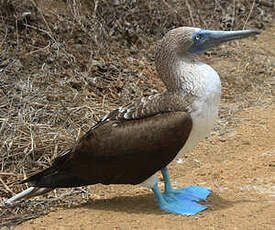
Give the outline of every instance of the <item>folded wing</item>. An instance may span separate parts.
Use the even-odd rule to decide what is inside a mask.
[[[78,144],[69,152],[57,158],[51,167],[29,178],[22,182],[31,182],[34,186],[55,188],[60,187],[74,187],[99,183],[106,184],[139,184],[170,163],[184,145],[189,135],[192,128],[192,121],[189,115],[184,112],[165,112],[156,115],[134,120],[127,120],[123,119],[117,120],[110,117],[101,121],[79,140]]]

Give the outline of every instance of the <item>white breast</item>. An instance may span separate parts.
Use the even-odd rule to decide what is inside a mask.
[[[195,85],[196,85],[195,91],[193,93],[198,97],[191,106],[191,116],[193,123],[193,127],[189,137],[185,145],[178,155],[179,158],[180,154],[188,152],[193,149],[196,144],[204,138],[210,134],[211,130],[214,126],[218,116],[218,108],[220,100],[221,88],[221,84],[220,79],[218,75],[214,69],[210,66],[206,64],[200,62],[196,62],[192,69],[196,79]]]
[[[190,76],[185,89],[191,89],[191,93],[196,96],[196,100],[192,103],[191,108],[191,116],[193,123],[192,130],[188,139],[184,146],[175,159],[177,159],[181,154],[186,153],[193,149],[196,144],[204,138],[210,134],[211,130],[214,126],[218,115],[218,108],[220,100],[221,88],[221,84],[220,79],[218,75],[214,69],[210,66],[206,64],[200,62],[196,62],[189,65],[183,62],[184,68],[180,69],[179,67],[177,74],[184,76],[187,74]],[[151,188],[158,182],[157,176],[153,175],[141,184],[144,186]]]

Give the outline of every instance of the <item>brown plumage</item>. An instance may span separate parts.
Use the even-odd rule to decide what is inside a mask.
[[[187,140],[192,128],[192,121],[189,114],[191,105],[195,98],[191,93],[183,93],[179,92],[177,78],[167,71],[168,63],[173,62],[174,58],[179,47],[185,47],[184,44],[189,40],[184,38],[182,29],[170,32],[160,41],[157,49],[156,66],[161,78],[167,86],[166,92],[135,100],[131,103],[111,112],[106,116],[85,135],[81,138],[76,146],[69,152],[57,158],[51,167],[27,179],[22,183],[29,182],[35,186],[52,188],[61,187],[72,187],[99,183],[106,184],[137,184],[142,182],[170,163],[182,148]],[[193,34],[190,31],[188,38]]]
[[[218,115],[218,107],[220,99],[221,87],[220,77],[210,65],[195,61],[194,57],[223,42],[247,37],[259,33],[253,30],[229,32],[202,30],[198,28],[182,27],[169,31],[158,44],[156,55],[156,68],[167,89],[164,93],[154,95],[136,100],[109,113],[85,135],[80,139],[76,146],[66,153],[57,158],[51,167],[23,181],[32,183],[34,187],[29,188],[7,200],[6,204],[10,204],[18,200],[42,194],[58,187],[74,187],[99,183],[106,184],[137,184],[142,182],[146,186],[152,189],[161,208],[165,211],[185,215],[193,215],[207,208],[195,202],[205,200],[209,194],[211,190],[197,186],[191,186],[186,189],[176,190],[172,188],[166,166],[178,155],[179,151],[186,153],[192,149],[197,143],[209,134],[214,125]],[[161,169],[165,185],[165,191],[162,195],[158,188],[157,179],[154,174]]]
[[[173,160],[186,141],[192,128],[192,122],[190,116],[184,112],[169,112],[160,114],[142,119],[133,120],[117,119],[118,112],[114,111],[111,117],[100,122],[96,125],[85,135],[81,138],[76,146],[69,152],[57,158],[51,167],[23,181],[32,183],[34,186],[54,188],[61,187],[74,187],[99,183],[106,184],[137,184],[142,182],[167,165]]]

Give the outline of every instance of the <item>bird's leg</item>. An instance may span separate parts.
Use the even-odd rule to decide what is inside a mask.
[[[172,213],[182,215],[194,215],[206,209],[208,207],[199,204],[193,201],[187,200],[172,200],[168,201],[165,199],[164,198],[163,194],[160,193],[157,182],[152,189],[154,193],[160,208],[169,213]]]
[[[170,178],[169,173],[167,167],[166,167],[162,169],[161,170],[164,180],[165,184],[165,191],[163,195],[163,198],[167,201],[176,200],[180,200],[199,201],[206,200],[206,199],[211,192],[212,191],[208,189],[203,187],[197,186],[190,186],[186,188],[180,189],[173,189],[170,182]]]

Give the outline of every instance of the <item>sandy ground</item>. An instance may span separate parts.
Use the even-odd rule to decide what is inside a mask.
[[[196,184],[211,188],[213,191],[206,203],[209,209],[195,216],[190,217],[168,214],[159,209],[151,191],[141,187],[124,185],[116,186],[106,186],[100,185],[90,186],[90,199],[83,204],[72,208],[55,207],[48,215],[28,221],[14,228],[25,230],[34,229],[166,229],[275,229],[275,160],[274,156],[275,146],[275,107],[272,103],[272,98],[260,98],[262,106],[256,106],[245,109],[234,114],[234,121],[235,125],[231,125],[229,131],[222,135],[214,131],[209,138],[198,145],[194,151],[183,158],[182,164],[174,163],[170,166],[171,178],[175,187],[182,187]],[[274,28],[261,37],[272,46],[272,36],[274,36]],[[265,42],[263,49],[267,47]],[[164,184],[161,182],[162,190]],[[223,103],[223,107],[228,106]]]
[[[213,132],[209,138],[199,144],[189,155],[184,157],[181,164],[175,162],[170,165],[170,173],[174,186],[178,188],[196,184],[207,187],[213,190],[206,203],[210,208],[195,216],[183,216],[168,214],[159,209],[150,190],[137,186],[130,186],[126,185],[112,186],[95,185],[89,187],[90,199],[75,207],[67,208],[56,206],[46,215],[26,222],[11,228],[20,230],[41,229],[77,229],[81,230],[92,229],[225,229],[275,229],[275,122],[275,106],[270,97],[263,98],[259,96],[260,106],[253,106],[234,113],[234,125],[228,124],[228,130],[222,136],[220,131]],[[259,44],[264,52],[271,54],[270,60],[274,60],[274,33],[274,27],[261,35],[264,42]],[[233,106],[223,103],[221,107]],[[160,186],[163,190],[163,182]]]
[[[265,106],[249,108],[237,114],[239,125],[222,140],[215,135],[199,144],[190,156],[183,159],[183,164],[174,163],[170,166],[172,178],[175,187],[187,186],[193,184],[210,187],[213,191],[206,203],[210,209],[195,216],[186,217],[166,213],[160,210],[154,200],[153,194],[148,190],[134,186],[107,186],[97,185],[92,188],[94,192],[90,201],[85,204],[75,208],[62,209],[56,210],[43,217],[23,223],[15,228],[24,230],[35,229],[275,229],[275,199],[274,172],[275,160],[274,155],[275,125],[275,106],[270,104]]]

